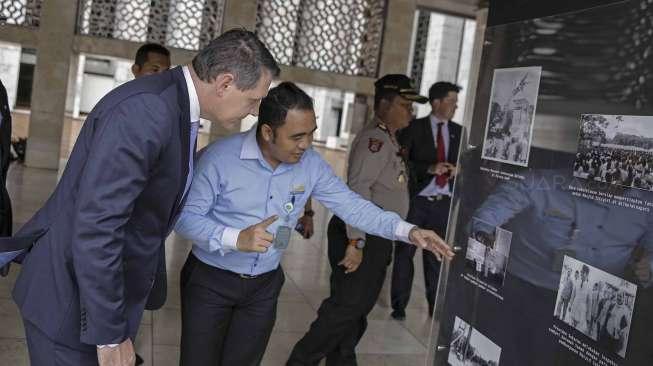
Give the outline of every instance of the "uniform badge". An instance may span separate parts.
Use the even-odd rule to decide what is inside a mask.
[[[383,145],[383,141],[378,139],[373,138],[369,138],[368,147],[368,148],[372,153],[376,153],[380,151]]]
[[[296,194],[304,193],[305,191],[305,186],[302,184],[298,185],[294,185],[291,193]]]

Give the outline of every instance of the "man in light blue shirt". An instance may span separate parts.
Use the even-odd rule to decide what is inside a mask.
[[[259,363],[263,355],[275,320],[277,299],[284,280],[283,273],[279,266],[289,228],[294,227],[309,196],[321,202],[347,223],[368,233],[390,239],[415,243],[449,260],[454,254],[434,231],[420,229],[404,221],[395,213],[385,211],[351,191],[343,181],[335,175],[329,165],[311,147],[313,133],[316,127],[312,101],[308,95],[292,83],[282,83],[271,90],[261,103],[258,125],[250,131],[232,136],[207,147],[197,165],[188,199],[176,227],[177,232],[193,241],[193,249],[181,274],[182,317],[181,365],[253,365]]]

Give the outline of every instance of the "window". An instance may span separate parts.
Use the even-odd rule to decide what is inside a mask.
[[[459,123],[463,123],[465,116],[465,99],[468,92],[469,73],[476,26],[476,22],[471,19],[434,12],[427,10],[418,10],[415,15],[415,28],[413,34],[413,49],[410,70],[411,76],[423,95],[428,96],[428,89],[436,81],[448,81],[459,85],[464,88],[459,94],[458,110],[453,120]],[[430,113],[430,106],[426,104],[416,107],[417,116],[422,117]]]
[[[36,60],[36,49],[27,49],[23,48],[21,54],[16,96],[15,106],[19,108],[24,108],[29,109],[31,105],[31,99],[33,82]]]

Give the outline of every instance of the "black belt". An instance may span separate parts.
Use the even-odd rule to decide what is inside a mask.
[[[204,264],[216,270],[221,271],[233,276],[236,276],[242,279],[249,280],[260,278],[267,276],[272,275],[278,271],[279,269],[280,271],[280,265],[277,269],[270,271],[254,275],[247,274],[234,272],[232,271],[220,268],[211,266],[203,262],[199,261],[199,262]]]
[[[189,256],[189,260],[193,261],[199,265],[204,266],[212,271],[224,272],[226,274],[239,277],[239,278],[249,280],[254,279],[275,273],[276,271],[280,269],[280,265],[277,269],[256,275],[252,275],[240,273],[235,272],[210,265],[200,260],[195,254],[191,252]]]
[[[439,194],[440,195],[423,196],[419,196],[424,198],[430,202],[440,201],[450,199],[450,197],[449,195],[445,195]]]

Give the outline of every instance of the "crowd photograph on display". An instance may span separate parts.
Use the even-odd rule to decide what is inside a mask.
[[[498,366],[500,361],[501,348],[477,330],[458,317],[455,318],[452,339],[449,350],[448,359],[449,366]]]
[[[466,268],[468,273],[473,273],[476,277],[497,288],[502,287],[505,279],[505,275],[507,267],[512,236],[512,232],[489,224],[477,218],[472,218],[471,230],[465,257],[466,261]]]
[[[554,313],[554,317],[562,321],[595,341],[602,349],[625,357],[637,288],[634,284],[565,255]]]
[[[495,69],[492,85],[489,108],[482,153],[482,158],[521,166],[528,166],[534,119],[539,90],[542,67],[520,67],[520,68]]]
[[[573,168],[573,173],[575,177],[621,186],[646,190],[653,190],[653,117],[643,116],[584,114],[580,117],[581,122],[578,146],[578,150]]]

